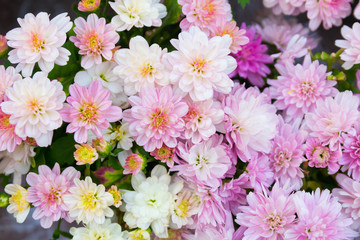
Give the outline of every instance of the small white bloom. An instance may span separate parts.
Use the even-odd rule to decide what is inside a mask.
[[[113,73],[113,70],[116,64],[112,62],[107,61],[97,65],[95,65],[87,70],[78,72],[75,76],[74,81],[81,86],[88,87],[92,81],[97,81],[97,80],[101,81],[103,87],[111,92],[111,100],[113,101],[113,105],[119,106],[126,109],[129,105],[127,101],[127,97],[124,93],[123,86],[124,85],[123,80]]]
[[[62,125],[62,118],[59,112],[63,107],[63,103],[66,97],[65,93],[61,84],[57,80],[50,81],[43,72],[38,72],[31,78],[27,77],[27,78],[16,81],[12,87],[7,89],[6,93],[8,100],[2,103],[1,107],[4,113],[11,115],[9,119],[10,123],[15,125],[15,132],[19,137],[24,138],[29,137],[34,138],[39,146],[44,147],[50,145],[52,139],[53,131]]]
[[[114,58],[118,66],[114,68],[114,73],[124,79],[124,90],[126,94],[130,96],[140,92],[140,88],[158,85],[164,86],[169,84],[169,82],[165,68],[162,62],[163,55],[168,51],[166,49],[162,50],[160,46],[156,44],[149,46],[148,42],[141,36],[136,36],[130,40],[129,49],[121,49],[116,52]]]
[[[115,0],[115,2],[109,2],[111,7],[118,15],[112,18],[111,22],[117,29],[115,30],[120,31],[129,30],[133,27],[141,28],[144,26],[150,27],[151,26],[160,26],[162,22],[161,19],[165,17],[167,13],[166,7],[158,0]]]
[[[51,20],[49,18],[49,13],[41,12],[34,16],[31,12],[25,15],[24,19],[18,18],[20,28],[16,28],[8,32],[6,35],[8,45],[14,49],[9,52],[9,61],[14,64],[18,63],[16,70],[18,71],[22,71],[23,76],[28,77],[32,74],[35,64],[37,63],[42,71],[47,73],[51,71],[55,64],[65,66],[69,58],[70,52],[61,46],[65,43],[67,37],[66,34],[72,27],[72,23],[66,13],[62,13]]]
[[[70,230],[70,232],[73,236],[72,240],[126,240],[127,238],[127,232],[122,232],[121,226],[117,223],[113,223],[108,219],[106,220],[105,220],[104,224],[98,224],[94,222],[92,222],[86,226],[77,228],[73,227]]]
[[[151,177],[146,178],[143,171],[132,177],[132,185],[135,191],[129,191],[124,194],[123,197],[125,204],[126,212],[123,220],[132,228],[140,228],[145,230],[151,226],[152,229],[156,236],[164,238],[168,238],[167,228],[169,225],[170,215],[174,208],[176,194],[183,188],[183,181],[178,181],[174,183],[170,184],[171,178],[167,172],[166,168],[158,164],[151,172]]]
[[[31,163],[31,158],[35,156],[34,147],[27,144],[21,143],[23,144],[18,145],[13,152],[3,151],[0,152],[0,173],[2,173],[6,175],[14,174],[13,179],[14,183],[21,184],[21,175],[25,174],[29,171]]]
[[[114,127],[111,127],[105,130],[103,136],[104,139],[109,142],[113,145],[117,144],[117,148],[121,148],[125,150],[129,150],[133,145],[133,139],[129,131],[129,124],[126,122],[122,122],[121,125],[118,125]]]
[[[74,179],[75,186],[69,189],[69,194],[64,195],[64,202],[68,205],[69,209],[69,213],[70,217],[74,218],[78,223],[82,221],[83,223],[88,224],[94,221],[99,224],[103,224],[105,221],[105,217],[112,217],[114,213],[113,212],[110,207],[114,202],[113,196],[109,193],[105,191],[105,187],[102,185],[97,185],[93,183],[91,177],[86,177],[85,180]]]
[[[227,75],[235,70],[237,65],[236,61],[230,54],[230,47],[232,40],[229,35],[220,36],[216,36],[209,39],[205,32],[201,31],[198,27],[191,27],[189,31],[184,31],[179,34],[179,39],[172,39],[171,43],[177,50],[167,54],[166,59],[170,62],[166,65],[171,69],[170,79],[173,84],[177,84],[180,89],[184,92],[189,93],[190,97],[195,101],[202,101],[212,98],[214,90],[225,94],[229,93],[234,85],[233,81]]]
[[[26,199],[27,195],[28,194],[26,189],[17,184],[7,184],[4,191],[12,196],[9,199],[9,207],[8,205],[7,210],[10,214],[14,213],[14,217],[15,217],[17,222],[19,223],[23,223],[29,213],[30,209],[30,205]]]
[[[151,236],[149,232],[145,230],[140,229],[136,229],[136,230],[129,232],[129,236],[128,240],[140,240],[138,239],[144,240],[148,240],[152,239],[150,238]]]

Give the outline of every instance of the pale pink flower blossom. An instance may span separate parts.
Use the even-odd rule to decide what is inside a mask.
[[[102,57],[109,61],[112,59],[113,55],[112,49],[114,49],[116,44],[119,40],[119,36],[116,32],[114,26],[110,24],[106,24],[105,18],[99,18],[94,12],[88,16],[86,20],[81,17],[74,20],[75,28],[73,29],[77,36],[71,36],[70,39],[79,49],[79,54],[83,56],[81,60],[81,66],[86,69],[88,69],[95,65],[102,63]]]
[[[87,142],[88,138],[88,131],[90,130],[95,134],[97,138],[102,138],[103,134],[101,130],[106,129],[110,126],[110,122],[114,122],[119,121],[122,117],[122,112],[121,107],[113,106],[110,97],[110,92],[104,88],[99,80],[91,82],[88,88],[74,84],[69,87],[69,91],[70,95],[67,99],[68,104],[65,105],[61,112],[64,121],[70,123],[67,127],[66,131],[69,133],[75,133],[74,137],[76,142],[81,143]]]
[[[49,18],[49,13],[41,12],[35,16],[31,13],[27,13],[23,19],[18,18],[19,28],[12,29],[5,35],[8,41],[8,45],[14,49],[10,51],[8,59],[11,63],[16,64],[17,62],[16,71],[21,71],[23,76],[27,77],[31,76],[36,63],[43,72],[48,73],[54,68],[54,64],[64,66],[69,59],[70,51],[62,47],[66,41],[66,34],[72,27],[72,22],[70,22],[70,17],[65,13],[58,15],[51,20]]]
[[[73,180],[80,177],[80,172],[76,171],[73,167],[68,167],[60,174],[60,165],[56,162],[54,168],[51,170],[48,166],[44,165],[39,166],[39,174],[37,174],[32,172],[27,175],[26,180],[29,185],[28,192],[27,201],[31,203],[35,208],[33,215],[33,219],[40,219],[40,223],[43,228],[50,228],[54,222],[60,220],[60,218],[64,219],[70,223],[74,220],[68,216],[68,207],[63,198],[65,194],[69,193],[69,189],[73,186]]]
[[[157,148],[161,148],[163,144],[167,145],[168,147],[173,148],[177,146],[177,140],[184,128],[184,121],[182,118],[188,112],[188,107],[185,102],[182,101],[181,95],[174,93],[171,86],[160,88],[143,88],[140,92],[139,96],[133,96],[129,97],[129,102],[132,107],[124,112],[124,121],[129,122],[129,132],[134,138],[138,145],[143,146],[145,150],[151,152]]]
[[[353,95],[352,91],[346,91],[337,94],[334,98],[330,97],[317,100],[315,109],[311,112],[305,115],[305,123],[310,132],[310,136],[317,138],[324,144],[329,144],[330,150],[334,151],[339,149],[341,137],[344,133],[352,133],[355,131],[353,125],[358,120],[360,115],[358,110],[359,104],[359,98]]]
[[[11,66],[5,69],[5,67],[1,65],[0,68],[0,103],[5,100],[7,98],[5,94],[6,89],[12,86],[15,81],[22,79],[21,75],[17,73],[13,67],[11,67]]]
[[[344,49],[344,51],[340,56],[344,63],[342,67],[347,70],[353,67],[354,64],[359,64],[360,62],[360,24],[359,22],[355,22],[351,28],[348,26],[344,25],[341,29],[341,35],[342,35],[344,39],[338,40],[335,41],[335,45],[339,47]]]
[[[322,22],[325,29],[329,29],[334,26],[342,26],[342,20],[351,14],[352,10],[351,5],[352,0],[306,0],[305,4],[305,8],[307,12],[307,16],[309,19],[309,28],[314,32],[320,25]]]
[[[340,240],[351,240],[360,235],[351,229],[350,226],[354,221],[350,218],[341,215],[342,206],[335,197],[333,197],[328,189],[322,191],[322,193],[318,187],[315,192],[309,193],[304,191],[300,191],[294,194],[293,199],[298,218],[295,225],[294,225],[285,232],[285,239],[290,240],[323,239]]]
[[[306,1],[307,0],[263,0],[263,3],[266,8],[271,8],[274,14],[278,15],[282,14],[289,15],[297,15],[300,13],[305,11],[304,5]]]
[[[15,130],[15,125],[11,124],[9,120],[10,116],[10,115],[3,113],[0,108],[0,151],[2,151],[6,150],[9,152],[13,152],[15,149],[17,145],[21,144],[22,140],[23,139],[16,135]]]
[[[304,57],[308,52],[307,40],[305,37],[301,36],[298,33],[291,38],[286,47],[281,53],[275,54],[272,55],[273,58],[278,58],[276,66],[278,69],[277,65],[281,65],[283,66],[289,64],[293,64],[295,60],[295,59]]]
[[[161,161],[162,162],[166,163],[169,168],[170,166],[170,168],[174,166],[174,162],[178,162],[179,161],[176,154],[176,148],[170,148],[164,144],[161,146],[163,147],[157,148],[151,152],[150,151],[150,155],[154,157],[156,159]]]

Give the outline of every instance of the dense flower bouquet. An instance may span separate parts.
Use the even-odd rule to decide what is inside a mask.
[[[1,205],[22,224],[32,209],[32,216],[44,229],[58,224],[52,238],[65,237],[76,240],[175,239],[215,240],[298,239],[337,240],[354,239],[360,235],[360,113],[359,109],[360,57],[360,23],[340,28],[343,38],[334,42],[340,49],[337,53],[316,52],[320,38],[313,32],[320,27],[327,29],[342,25],[342,20],[352,14],[351,0],[262,0],[269,12],[250,27],[242,24],[239,28],[232,19],[231,7],[227,0],[82,0],[73,7],[78,17],[72,22],[67,12],[53,17],[42,11],[36,15],[29,13],[17,20],[20,26],[0,37],[0,54],[5,63],[0,68],[0,173],[5,192],[1,194]],[[307,27],[288,15],[299,15],[308,17]],[[61,221],[76,222],[69,232],[61,227]],[[354,10],[355,17],[360,17],[360,6]],[[249,0],[238,0],[244,8]]]

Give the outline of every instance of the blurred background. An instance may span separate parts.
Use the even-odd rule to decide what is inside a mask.
[[[41,11],[49,12],[53,17],[63,12],[68,12],[73,21],[74,15],[72,12],[72,8],[73,4],[78,2],[78,0],[0,0],[0,34],[4,36],[8,30],[19,26],[16,19],[19,17],[23,18],[25,14],[30,12],[35,14]],[[0,208],[0,239],[25,240],[43,240],[52,239],[52,234],[56,226],[52,226],[52,228],[45,230],[40,227],[39,222],[34,220],[29,216],[23,224],[17,224],[12,215],[8,214],[4,208]],[[237,3],[237,0],[229,0],[232,6],[234,14],[234,18],[240,25],[243,21],[249,24],[260,15],[263,8],[262,4],[262,0],[250,0],[251,4],[247,6],[244,11]],[[321,38],[319,50],[323,49],[330,51],[336,51],[336,47],[334,45],[334,40],[341,38],[340,32],[340,28],[334,28],[328,31],[324,30],[321,27],[318,31]],[[351,25],[355,20],[352,16],[343,21],[347,25]],[[61,229],[66,230],[70,227],[64,221],[61,226]],[[306,16],[300,14],[299,19],[301,21],[306,22]],[[4,189],[0,189],[1,193]]]

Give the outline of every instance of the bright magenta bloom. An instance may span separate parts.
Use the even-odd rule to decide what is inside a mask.
[[[81,62],[81,66],[86,69],[88,69],[97,64],[100,64],[102,61],[102,57],[109,61],[113,58],[113,54],[112,50],[115,48],[115,44],[119,41],[119,36],[116,32],[114,26],[110,24],[106,24],[105,18],[98,18],[96,14],[93,13],[88,16],[86,21],[81,17],[77,18],[74,22],[76,26],[74,29],[76,36],[71,36],[70,40],[80,49],[78,54],[83,55]]]
[[[110,96],[110,92],[102,87],[101,82],[97,80],[92,82],[88,88],[74,84],[69,87],[69,91],[70,95],[67,99],[68,104],[64,104],[64,107],[61,112],[64,121],[70,123],[67,127],[67,133],[75,133],[75,141],[79,143],[85,143],[88,138],[88,131],[90,130],[95,134],[97,138],[102,138],[102,129],[106,129],[110,126],[109,122],[116,122],[122,118],[122,112],[121,107],[113,106],[111,100],[109,100]]]
[[[182,101],[181,96],[174,93],[171,87],[156,88],[150,87],[141,89],[139,96],[133,96],[129,97],[129,102],[133,108],[124,111],[124,120],[129,122],[129,128],[130,134],[134,137],[135,141],[147,151],[151,152],[157,148],[161,148],[163,144],[167,145],[168,147],[173,148],[177,146],[177,140],[184,128],[184,121],[182,118],[188,112],[188,107],[186,103]]]
[[[74,185],[73,180],[80,177],[80,172],[76,171],[73,167],[68,167],[60,174],[60,167],[57,162],[52,170],[48,166],[44,165],[39,166],[39,175],[32,172],[27,175],[26,180],[29,185],[28,192],[27,201],[33,204],[36,209],[33,214],[33,219],[40,219],[40,223],[43,228],[50,228],[53,222],[58,221],[61,217],[70,222],[73,220],[68,216],[68,208],[63,199],[64,194],[69,193],[69,189]]]

